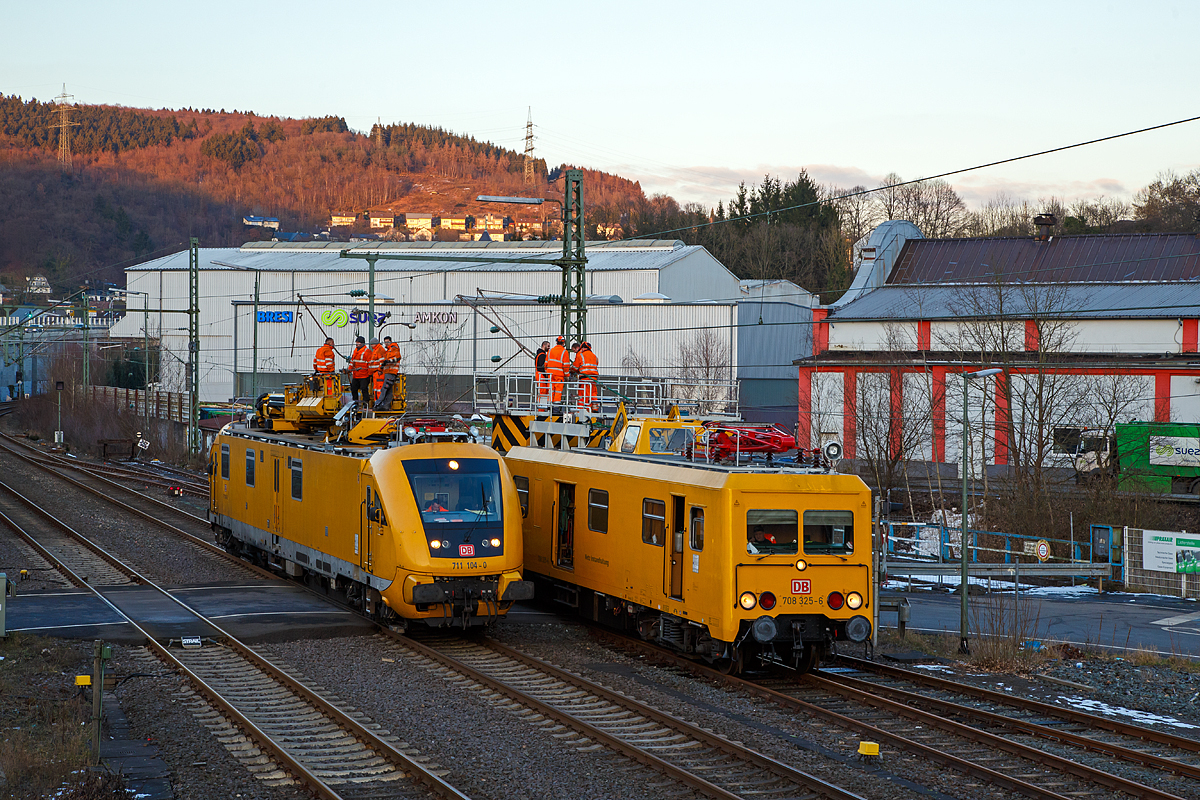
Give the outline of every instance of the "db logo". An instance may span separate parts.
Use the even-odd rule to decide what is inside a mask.
[[[471,544],[461,544],[459,547],[459,556],[474,556],[474,546]]]
[[[811,593],[811,580],[807,579],[793,579],[791,582],[791,591],[793,595],[807,595]]]

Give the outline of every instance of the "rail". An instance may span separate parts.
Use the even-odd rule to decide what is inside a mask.
[[[567,412],[613,417],[623,402],[628,414],[646,416],[665,415],[674,407],[691,416],[735,419],[739,418],[739,388],[737,381],[703,381],[623,375],[600,375],[596,380],[596,397],[591,396],[590,387],[573,377],[563,382],[560,400],[555,402],[545,386],[541,392],[532,374],[476,372],[473,380],[474,410],[486,414],[530,415]]]

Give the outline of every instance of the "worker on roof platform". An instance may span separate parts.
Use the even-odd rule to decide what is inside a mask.
[[[371,374],[372,386],[372,404],[378,399],[384,380],[384,374],[382,370],[382,364],[384,357],[385,350],[378,338],[372,338],[369,343],[371,351],[370,355],[369,368]]]
[[[566,345],[565,337],[558,336],[555,344],[547,353],[546,365],[550,378],[552,390],[552,403],[559,403],[562,399],[565,377],[571,365],[570,355]]]
[[[402,354],[399,347],[390,336],[385,336],[383,342],[383,356],[381,366],[383,374],[383,381],[378,398],[374,406],[375,411],[391,409],[394,386],[399,377]]]
[[[599,412],[598,381],[598,360],[589,343],[585,341],[579,344],[572,370],[578,375],[579,397],[579,407],[584,410]]]
[[[335,360],[334,341],[332,337],[327,337],[324,344],[315,353],[313,364],[313,372],[319,374],[332,374],[335,370]]]
[[[349,359],[349,368],[351,380],[350,387],[352,398],[359,409],[366,408],[369,404],[371,379],[372,375],[372,348],[367,346],[364,336],[358,336],[355,341],[356,346]]]
[[[538,409],[543,408],[549,404],[551,383],[547,365],[550,346],[549,341],[544,341],[536,352],[535,357],[535,386],[536,402]]]

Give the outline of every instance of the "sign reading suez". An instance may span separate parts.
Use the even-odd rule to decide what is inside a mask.
[[[1175,437],[1151,436],[1149,444],[1149,465],[1193,467],[1200,467],[1200,438],[1192,437]]]
[[[791,582],[791,591],[793,595],[807,595],[811,593],[811,579],[793,579]]]

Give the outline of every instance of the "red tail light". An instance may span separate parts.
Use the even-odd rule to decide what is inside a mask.
[[[838,610],[842,608],[844,604],[844,596],[839,592],[834,592],[830,593],[827,600],[828,608],[832,610]]]
[[[759,598],[759,604],[762,609],[767,610],[773,609],[776,604],[776,598],[772,592],[763,592]]]

